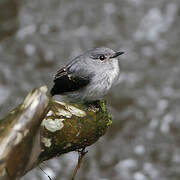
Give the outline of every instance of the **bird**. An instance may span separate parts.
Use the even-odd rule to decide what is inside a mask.
[[[117,57],[125,53],[122,51],[115,52],[115,51],[109,48],[105,47],[99,47],[87,51],[71,60],[67,65],[58,70],[54,77],[54,84],[50,92],[52,96],[60,95],[63,100],[64,101],[72,103],[89,103],[94,102],[100,100],[108,93],[112,86],[117,85],[120,73],[119,62]]]

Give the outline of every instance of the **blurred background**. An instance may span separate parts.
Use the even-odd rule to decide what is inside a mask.
[[[97,1],[93,0],[33,0],[29,1],[23,0],[0,0],[0,114],[1,118],[10,110],[19,104],[31,89],[45,84],[51,87],[54,73],[71,58],[89,49],[100,46],[106,46],[115,50],[122,50],[126,52],[121,58],[120,64],[121,68],[120,84],[107,96],[109,109],[113,116],[113,123],[106,134],[95,144],[88,148],[89,152],[86,156],[76,179],[81,180],[180,180],[180,77],[180,0],[114,0],[110,1],[106,0]],[[41,165],[45,172],[50,175],[53,180],[66,180],[70,179],[77,161],[77,153],[70,153],[49,161]],[[21,179],[26,180],[40,180],[49,178],[37,167]]]

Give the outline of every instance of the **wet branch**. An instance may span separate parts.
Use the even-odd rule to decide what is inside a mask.
[[[20,178],[30,170],[42,162],[65,153],[73,151],[79,151],[79,149],[83,149],[80,154],[78,163],[74,173],[74,178],[81,164],[83,158],[86,153],[85,151],[85,147],[89,146],[97,141],[104,134],[111,123],[111,116],[107,113],[105,102],[99,102],[99,106],[94,107],[81,104],[69,104],[62,102],[55,101],[49,96],[47,87],[44,86],[40,88],[33,90],[25,99],[22,104],[6,115],[0,122],[0,179],[7,180],[11,179],[11,180]]]

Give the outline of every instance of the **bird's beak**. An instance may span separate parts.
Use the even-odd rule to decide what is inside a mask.
[[[125,53],[123,52],[119,51],[121,52],[116,52],[109,58],[115,58]]]

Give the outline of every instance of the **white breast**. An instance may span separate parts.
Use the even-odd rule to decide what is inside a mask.
[[[119,67],[118,60],[117,60],[113,62],[112,65],[112,69],[111,69],[106,73],[108,77],[109,84],[112,86],[116,84],[117,84],[117,83],[119,76],[120,71]]]
[[[99,77],[94,78],[91,83],[86,89],[86,93],[84,94],[85,98],[85,99],[92,100],[96,100],[101,98],[108,93],[111,87],[116,84],[118,79],[120,70],[119,71],[119,66],[118,62],[114,61],[111,65],[112,65],[111,68],[107,69],[104,71],[99,71],[99,74],[96,75]]]
[[[71,102],[92,101],[94,101],[100,99],[109,92],[109,91],[112,86],[116,84],[119,76],[119,71],[120,73],[119,67],[118,60],[114,59],[111,65],[110,67],[109,65],[109,69],[105,68],[99,69],[99,72],[97,73],[96,74],[91,81],[91,83],[89,84],[84,88],[74,92],[70,93],[68,93],[67,98],[69,98]]]

